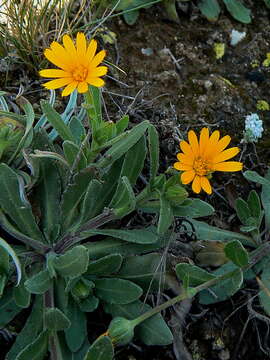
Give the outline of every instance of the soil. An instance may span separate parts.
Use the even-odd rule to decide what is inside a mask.
[[[160,137],[162,164],[161,170],[167,169],[175,161],[179,140],[185,138],[188,130],[192,128],[199,131],[204,125],[214,130],[219,129],[223,135],[228,134],[232,136],[232,143],[243,148],[241,157],[246,169],[255,170],[263,174],[265,169],[269,165],[270,153],[270,111],[256,110],[257,100],[269,101],[269,86],[270,68],[261,65],[270,49],[270,37],[269,14],[265,6],[257,6],[250,2],[254,21],[248,26],[235,21],[227,13],[222,15],[216,23],[210,23],[200,15],[196,7],[189,8],[187,12],[179,10],[179,23],[170,22],[167,18],[163,8],[156,6],[140,12],[139,18],[135,25],[129,27],[121,17],[105,25],[118,36],[114,45],[103,44],[108,50],[108,59],[123,71],[112,67],[103,93],[107,109],[107,116],[114,121],[125,113],[129,114],[133,123],[148,119],[157,126]],[[187,307],[184,316],[179,321],[175,331],[175,346],[159,347],[146,347],[141,344],[135,343],[118,352],[117,359],[122,360],[179,360],[208,360],[267,359],[269,355],[268,323],[264,322],[253,316],[252,309],[258,305],[255,300],[252,308],[248,301],[253,294],[257,284],[251,283],[229,301],[206,307],[202,307],[194,300],[193,304],[180,304]],[[234,205],[234,200],[240,193],[245,197],[252,187],[239,175],[216,174],[213,183],[215,190],[212,196],[199,195],[216,207],[216,213],[208,222],[227,229],[233,229],[239,225],[231,217]],[[26,84],[26,97],[32,97],[37,104],[40,97],[49,96],[44,91],[37,93],[40,82],[16,66],[13,75],[9,74],[7,78],[0,72],[0,84],[3,90],[8,90],[12,93],[18,93],[18,82]],[[246,115],[257,112],[264,123],[264,136],[256,145],[241,143]],[[230,46],[230,34],[233,29],[246,33],[245,38],[235,46]],[[222,58],[216,59],[214,48],[215,43],[225,43],[225,53]],[[168,321],[177,322],[176,307],[165,314]],[[6,340],[0,333],[0,345],[4,344]]]

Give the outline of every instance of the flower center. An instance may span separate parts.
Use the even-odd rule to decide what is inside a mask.
[[[199,157],[195,159],[193,164],[193,168],[196,174],[197,175],[201,176],[205,176],[209,175],[212,171],[211,170],[210,164],[204,159],[203,159],[200,157]]]
[[[86,80],[88,73],[88,69],[81,65],[79,65],[79,66],[75,68],[75,69],[72,73],[73,78],[75,81],[82,82]]]

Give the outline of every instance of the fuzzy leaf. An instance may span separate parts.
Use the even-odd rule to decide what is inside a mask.
[[[71,323],[71,326],[67,329],[65,331],[65,336],[66,342],[69,348],[72,352],[75,352],[79,350],[83,344],[86,338],[87,334],[87,327],[85,314],[81,311],[76,303],[71,299],[69,301],[68,308],[66,314]]]
[[[22,273],[20,261],[17,255],[13,249],[4,239],[0,238],[0,248],[4,249],[5,253],[6,255],[7,253],[7,258],[4,264],[4,261],[6,257],[4,254],[2,254],[0,262],[1,270],[6,272],[6,276],[8,273],[8,268],[9,270],[8,261],[8,255],[11,257],[15,265],[17,273],[17,285],[20,283],[22,275]],[[2,253],[1,251],[0,254]]]
[[[26,280],[24,284],[26,289],[31,293],[36,294],[42,294],[48,290],[52,285],[52,280],[50,277],[48,270],[44,270],[39,272],[27,280]]]
[[[216,21],[218,18],[221,10],[217,0],[201,0],[198,4],[198,6],[203,15],[210,21]]]
[[[87,248],[81,245],[79,245],[69,250],[64,254],[54,259],[54,266],[57,271],[60,275],[64,277],[68,276],[71,277],[75,277],[79,276],[84,273],[87,269],[88,264],[89,260],[89,253]]]
[[[84,360],[112,360],[114,356],[114,349],[111,340],[108,336],[99,336],[96,341],[91,345],[84,358]]]
[[[138,299],[142,294],[142,289],[137,285],[131,282],[131,281],[113,278],[104,278],[95,280],[95,291],[98,297],[105,301],[109,303],[120,304],[127,304],[132,302]]]
[[[250,23],[251,21],[250,13],[251,13],[250,9],[246,8],[241,2],[240,0],[223,0],[224,3],[227,9],[234,18],[239,21],[246,24]]]
[[[201,268],[197,266],[186,263],[181,263],[177,264],[175,269],[176,271],[177,277],[184,282],[187,280],[190,287],[191,286],[197,286],[215,278],[216,277],[212,274]]]
[[[95,261],[90,261],[88,267],[87,271],[85,275],[93,275],[97,276],[105,275],[109,275],[118,271],[122,263],[123,257],[119,254],[112,254],[101,258]]]
[[[38,337],[31,343],[27,346],[16,356],[15,360],[30,360],[28,359],[35,360],[43,360],[48,350],[48,334],[47,330],[44,330],[44,331],[40,333]]]
[[[243,267],[247,265],[249,261],[249,257],[248,253],[241,243],[237,240],[233,240],[227,244],[226,245],[224,249],[226,255],[228,259],[230,259],[233,263],[239,267]]]
[[[70,327],[71,323],[67,317],[62,311],[57,308],[47,308],[46,310],[45,308],[44,319],[44,324],[45,328],[49,330],[56,331],[64,330]]]

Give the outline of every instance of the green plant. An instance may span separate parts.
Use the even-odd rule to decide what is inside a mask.
[[[168,246],[174,215],[194,218],[211,214],[214,208],[200,200],[187,199],[187,193],[177,182],[174,176],[168,179],[163,173],[158,175],[159,159],[159,145],[157,131],[147,120],[127,130],[129,121],[126,115],[116,123],[106,122],[102,119],[100,92],[98,88],[90,87],[78,116],[71,116],[76,102],[76,92],[72,94],[66,110],[62,116],[52,107],[54,91],[50,102],[41,101],[43,116],[36,123],[33,108],[26,100],[22,101],[27,111],[20,116],[4,109],[0,114],[12,118],[19,119],[28,126],[32,135],[32,141],[24,142],[18,151],[18,159],[24,154],[19,171],[14,161],[0,164],[1,207],[0,214],[0,226],[21,244],[11,248],[3,238],[0,242],[1,259],[0,274],[1,312],[0,327],[6,327],[16,315],[27,308],[31,308],[29,316],[7,356],[7,360],[32,358],[34,352],[39,359],[43,359],[49,350],[51,359],[83,359],[95,334],[87,333],[87,315],[100,307],[114,317],[123,317],[123,312],[128,313],[131,321],[151,308],[139,300],[150,291],[154,292],[166,286],[166,270],[162,265],[162,255],[157,251]],[[171,332],[159,313],[144,322],[136,322],[136,336],[147,344],[169,344],[172,340]],[[143,228],[139,226],[127,227],[128,220],[137,210],[157,213],[157,224],[153,218],[152,225]],[[119,337],[117,328],[118,320],[114,320],[108,332]],[[90,132],[82,126],[82,119],[87,114]],[[142,171],[148,179],[144,187],[139,181]],[[148,174],[143,170],[147,158]],[[10,264],[8,253],[13,260]],[[111,342],[107,342],[111,352]],[[15,268],[18,275],[14,278]]]

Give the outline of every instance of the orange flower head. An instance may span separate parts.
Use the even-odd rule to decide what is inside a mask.
[[[203,128],[200,133],[199,141],[194,131],[188,131],[188,137],[189,143],[185,141],[180,141],[180,148],[182,152],[177,154],[178,162],[174,163],[174,168],[183,172],[181,175],[181,182],[184,184],[188,184],[192,182],[192,189],[196,194],[203,190],[208,194],[212,194],[212,188],[209,180],[213,172],[217,171],[232,172],[242,170],[243,166],[242,162],[232,161],[225,161],[232,158],[240,152],[239,147],[233,147],[225,150],[231,140],[230,136],[227,135],[221,138],[218,130],[214,131],[210,136],[208,128]]]
[[[45,57],[52,63],[61,69],[48,69],[39,71],[40,76],[48,78],[56,78],[43,84],[48,89],[55,89],[65,87],[62,92],[62,96],[70,95],[76,88],[80,94],[88,91],[88,85],[92,85],[98,87],[102,87],[104,84],[104,80],[100,78],[102,76],[106,74],[108,69],[106,66],[99,66],[107,53],[103,50],[96,54],[97,46],[96,40],[92,39],[88,45],[84,33],[77,33],[76,42],[76,47],[69,35],[63,35],[63,46],[55,41],[50,45],[50,48],[46,49],[44,53]]]

